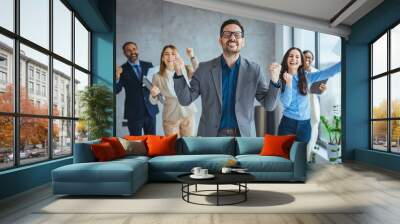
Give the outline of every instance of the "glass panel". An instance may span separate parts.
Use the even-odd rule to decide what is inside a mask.
[[[387,110],[387,78],[386,76],[375,79],[372,82],[373,91],[372,95],[373,113],[372,118],[386,118],[388,117]]]
[[[13,142],[13,132],[14,128],[13,123],[13,118],[9,116],[0,116],[0,166],[0,170],[3,169],[7,168],[12,167],[14,163]]]
[[[21,113],[29,114],[33,114],[48,115],[48,106],[49,102],[48,91],[48,64],[49,58],[48,56],[21,44],[20,74],[21,89],[20,90],[20,107]]]
[[[309,50],[315,54],[315,32],[313,31],[306,30],[302,29],[294,28],[294,46],[299,48],[303,51],[305,50]]]
[[[81,70],[75,69],[75,117],[79,117],[81,113],[81,109],[79,105],[80,103],[80,92],[84,90],[85,88],[85,87],[89,86],[89,75],[80,71]]]
[[[387,151],[387,121],[373,121],[372,124],[372,133],[373,145],[373,149],[384,151]]]
[[[393,69],[400,67],[400,24],[391,30],[390,43],[390,65],[391,63],[390,68]]]
[[[40,161],[49,159],[48,146],[48,119],[39,118],[21,117],[20,120],[20,164],[34,163]]]
[[[13,40],[2,35],[0,35],[0,112],[14,112],[14,83],[13,62],[14,58],[13,51]]]
[[[327,84],[328,88],[326,92],[319,98],[320,106],[320,115],[326,117],[329,121],[333,121],[333,116],[341,116],[341,74],[338,74],[331,78],[330,78]],[[320,33],[319,38],[320,45],[319,46],[319,68],[324,69],[335,64],[336,63],[341,61],[341,38],[336,36]],[[325,142],[329,142],[329,136],[325,128],[320,121],[319,128],[319,138]]]
[[[385,34],[375,42],[372,46],[373,50],[372,61],[373,72],[373,76],[380,74],[387,71],[387,34]]]
[[[72,70],[71,66],[65,64],[55,59],[53,61],[53,115],[67,117],[72,117],[72,78],[71,74]]]
[[[54,17],[53,24],[53,51],[58,54],[68,59],[68,60],[72,60],[71,55],[72,41],[71,43],[72,35],[72,24],[71,20],[72,16],[72,12],[59,0],[53,0],[53,19]]]
[[[321,32],[319,36],[320,44],[320,56],[319,61],[320,65],[320,69],[326,68],[336,63],[341,61],[341,41],[340,37],[339,37],[332,35],[322,33]]]
[[[391,151],[393,152],[400,153],[400,120],[395,120],[391,121]]]
[[[7,29],[11,31],[14,31],[13,25],[14,26],[13,20],[14,16],[14,5],[13,0],[1,0],[0,3],[0,26]]]
[[[72,121],[70,120],[53,120],[53,136],[52,134],[53,142],[53,157],[59,157],[69,155],[73,154],[72,153]]]
[[[79,121],[75,121],[75,143],[79,142],[83,142],[88,141],[88,131],[86,122],[83,120],[77,120]]]
[[[398,88],[399,88],[400,84],[400,72],[393,74],[391,74],[391,116],[395,118],[400,118],[400,92]]]
[[[20,31],[22,36],[31,41],[47,49],[49,45],[49,0],[34,0],[36,1],[28,0],[20,0]]]
[[[86,29],[76,17],[75,19],[75,63],[81,66],[86,69],[89,69],[89,33]]]

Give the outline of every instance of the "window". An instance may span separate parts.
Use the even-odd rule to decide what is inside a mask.
[[[14,18],[14,0],[1,0],[0,3],[0,26],[11,31],[15,30],[14,29],[13,16]]]
[[[11,64],[13,56],[14,46],[13,40],[5,36],[0,33],[0,92],[0,113],[5,112],[12,113],[14,110],[14,86],[13,79],[14,73],[13,68]],[[0,13],[2,13],[3,8],[1,8]],[[2,0],[0,6],[2,6],[3,2]],[[3,15],[0,15],[0,21],[1,19]],[[1,159],[0,162],[1,165]]]
[[[22,36],[39,45],[45,48],[49,49],[49,13],[44,12],[49,12],[49,0],[34,0],[36,1],[28,0],[20,0],[20,31]]]
[[[4,71],[0,71],[0,84],[5,86],[7,83],[7,75]]]
[[[29,81],[28,84],[28,92],[29,94],[33,94],[34,92],[34,85],[32,81]]]
[[[77,18],[75,18],[75,63],[88,70],[89,68],[89,33],[87,30]]]
[[[399,57],[400,43],[400,24],[387,31],[370,44],[371,64],[370,84],[371,106],[370,125],[371,123],[371,140],[370,144],[372,149],[394,153],[400,153],[400,93],[398,90],[398,85],[400,85],[400,61]]]
[[[72,25],[71,21],[72,17],[72,12],[59,0],[53,0],[53,30],[54,52],[67,59],[71,61],[72,45]]]
[[[86,138],[86,126],[75,127],[79,119],[79,113],[74,113],[76,102],[79,98],[78,94],[81,88],[90,85],[90,32],[87,27],[79,18],[66,1],[58,0],[0,0],[0,63],[0,170],[9,169],[71,155],[78,130],[82,140]],[[18,80],[18,88],[15,88],[15,79]],[[14,25],[14,21],[20,22]],[[14,58],[20,58],[16,62]],[[17,73],[13,70],[17,67]],[[20,92],[15,94],[16,89]]]

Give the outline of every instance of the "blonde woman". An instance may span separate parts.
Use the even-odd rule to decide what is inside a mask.
[[[178,134],[178,137],[190,136],[194,136],[195,116],[197,109],[193,103],[188,106],[181,106],[178,101],[177,97],[174,90],[174,85],[173,76],[175,72],[174,68],[174,64],[176,61],[186,69],[182,69],[185,78],[188,84],[192,76],[198,65],[198,61],[193,54],[193,49],[189,48],[185,50],[191,60],[192,66],[185,66],[182,59],[179,56],[177,48],[172,45],[166,45],[161,52],[160,63],[160,71],[154,75],[152,81],[153,87],[149,99],[152,104],[158,104],[157,94],[161,93],[165,97],[165,101],[163,105],[163,110],[162,114],[164,134],[167,135]]]

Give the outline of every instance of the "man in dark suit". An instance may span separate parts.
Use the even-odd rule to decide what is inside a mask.
[[[124,87],[125,91],[125,98],[124,119],[127,119],[130,135],[142,135],[142,128],[145,134],[155,134],[156,120],[156,115],[159,111],[158,106],[150,103],[149,98],[150,91],[143,85],[143,79],[147,74],[149,69],[153,67],[152,63],[139,60],[139,54],[137,44],[133,42],[126,42],[122,48],[127,60],[127,62],[120,67],[117,67],[116,76],[116,93],[119,93]]]

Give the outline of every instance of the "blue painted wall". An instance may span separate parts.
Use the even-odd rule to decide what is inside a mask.
[[[345,55],[343,59],[346,65],[345,70],[345,114],[343,152],[343,158],[349,160],[356,160],[389,169],[395,170],[399,170],[400,157],[369,150],[369,78],[369,48],[368,44],[376,38],[395,23],[400,22],[400,0],[385,0],[385,1],[361,19],[351,27],[351,35],[344,45]]]
[[[112,88],[114,69],[114,50],[115,28],[115,0],[89,0],[85,1],[79,0],[66,0],[80,16],[89,27],[92,32],[92,50],[91,55],[92,59],[92,71],[93,75],[92,79],[93,83],[102,83]],[[62,166],[72,163],[72,156],[64,159],[49,161],[43,163],[22,167],[15,169],[0,172],[0,199],[22,192],[47,183],[51,181],[51,171],[56,168]]]

